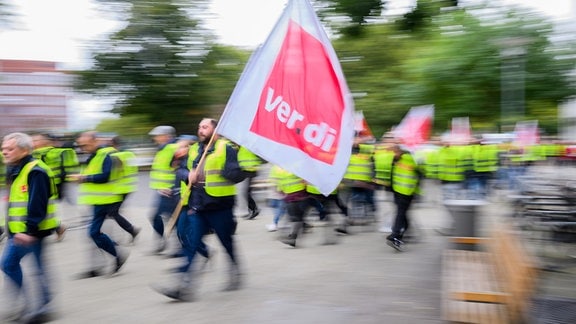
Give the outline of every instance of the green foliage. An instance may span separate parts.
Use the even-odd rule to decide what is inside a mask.
[[[333,43],[339,55],[349,86],[353,92],[364,92],[368,95],[355,100],[356,109],[363,111],[376,136],[381,135],[399,122],[412,106],[435,104],[435,132],[440,133],[449,128],[451,118],[469,116],[473,130],[498,131],[502,123],[513,123],[519,120],[537,119],[551,132],[555,132],[557,103],[576,93],[576,87],[566,74],[575,67],[574,45],[549,42],[553,31],[549,22],[532,13],[509,11],[500,12],[502,19],[492,20],[482,16],[480,8],[441,10],[435,16],[431,17],[424,29],[417,33],[397,30],[397,22],[368,25],[362,37],[343,37]],[[512,92],[516,101],[506,104],[513,105],[515,110],[505,109],[503,114],[502,90]],[[506,49],[521,47],[523,55],[508,57],[501,55]],[[511,71],[509,84],[503,84],[503,66]],[[521,46],[514,44],[526,39]],[[360,58],[351,62],[348,57]]]

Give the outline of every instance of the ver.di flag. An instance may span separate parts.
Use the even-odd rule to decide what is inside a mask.
[[[255,51],[244,70],[228,102],[217,128],[218,133],[253,152],[266,160],[295,174],[316,186],[325,195],[331,193],[340,183],[349,162],[354,133],[354,113],[353,102],[337,57],[325,32],[308,0],[290,0],[265,43]]]
[[[434,105],[426,105],[424,106],[420,106],[412,107],[405,117],[403,118],[401,122],[393,131],[394,137],[402,143],[412,149],[421,144],[425,143],[429,138],[432,126],[434,114]]]

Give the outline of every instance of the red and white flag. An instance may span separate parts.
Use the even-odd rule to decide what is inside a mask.
[[[355,124],[354,129],[357,137],[370,138],[374,138],[373,134],[363,114],[363,111],[356,111],[355,114]]]
[[[316,186],[323,194],[328,195],[338,186],[349,162],[354,134],[354,110],[352,97],[348,88],[337,57],[328,37],[308,0],[290,0],[265,43],[255,51],[244,70],[227,104],[216,131],[220,134],[255,153],[266,160],[291,172]]]
[[[520,121],[516,123],[514,132],[515,138],[514,143],[519,146],[528,146],[537,144],[540,140],[538,125],[538,121]]]
[[[471,139],[471,130],[470,126],[469,117],[456,117],[452,118],[451,125],[450,142],[454,144],[464,144],[468,143]]]
[[[429,138],[432,126],[434,114],[434,105],[426,105],[422,106],[412,107],[410,110],[400,123],[393,131],[394,137],[402,143],[412,149],[421,144],[425,143]]]

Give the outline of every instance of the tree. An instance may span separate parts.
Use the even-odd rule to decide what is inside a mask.
[[[368,18],[375,18],[380,17],[385,6],[388,1],[378,0],[318,0],[317,2],[321,4],[320,9],[321,16],[328,17],[340,17],[343,15],[348,18],[344,24],[333,24],[340,33],[346,36],[351,36],[353,37],[361,35],[363,30],[363,26],[367,23]]]
[[[209,104],[208,96],[198,75],[203,66],[203,60],[209,51],[208,42],[209,36],[199,25],[198,20],[190,18],[190,11],[203,9],[207,1],[192,1],[187,5],[173,0],[155,1],[131,0],[99,0],[104,9],[122,10],[119,15],[127,20],[125,26],[98,45],[94,50],[94,66],[89,70],[79,72],[75,89],[98,96],[117,98],[117,103],[113,111],[123,116],[130,115],[146,115],[155,124],[170,124],[182,131],[190,131],[195,128],[186,117],[196,111],[206,109]]]
[[[501,116],[501,87],[503,58],[497,40],[504,38],[524,36],[530,39],[523,49],[524,67],[515,78],[524,77],[525,110],[522,117],[512,116],[516,119],[538,119],[550,132],[555,132],[557,103],[575,94],[574,82],[569,77],[569,72],[575,68],[575,45],[549,41],[553,35],[552,25],[541,17],[532,13],[505,9],[460,8],[443,11],[430,20],[426,29],[416,32],[398,30],[396,22],[374,24],[366,26],[364,35],[360,37],[343,37],[335,41],[334,45],[343,62],[343,69],[352,92],[368,93],[363,97],[355,99],[356,108],[363,111],[373,130],[379,135],[397,124],[412,106],[434,104],[436,108],[435,128],[438,133],[447,129],[452,118],[469,116],[474,129],[497,131]],[[482,12],[499,12],[496,17],[484,17]]]

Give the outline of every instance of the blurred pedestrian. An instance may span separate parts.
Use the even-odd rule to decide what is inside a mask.
[[[133,152],[126,150],[121,150],[121,140],[119,136],[114,136],[111,140],[111,146],[118,150],[110,155],[114,158],[112,163],[117,163],[116,167],[118,168],[118,179],[115,186],[116,192],[117,194],[121,195],[122,200],[111,208],[109,216],[113,218],[123,230],[131,235],[131,241],[134,242],[141,230],[141,228],[135,226],[123,216],[120,213],[120,208],[129,195],[137,190],[138,176],[138,168],[134,163],[136,156]]]
[[[296,247],[296,241],[301,231],[304,231],[304,217],[310,206],[309,195],[306,190],[306,181],[292,173],[289,173],[284,175],[280,181],[280,188],[284,195],[284,199],[288,216],[288,227],[282,229],[279,238],[281,242],[290,246]]]
[[[51,313],[52,294],[45,266],[44,253],[44,238],[52,234],[58,225],[55,202],[57,192],[52,171],[45,163],[32,157],[33,143],[29,135],[22,133],[12,133],[5,136],[2,143],[2,153],[5,163],[10,167],[7,176],[9,193],[7,223],[8,239],[1,262],[2,269],[15,289],[12,300],[16,301],[24,297],[24,308],[22,314],[16,310],[15,315],[25,322],[40,322],[47,321]],[[40,286],[39,302],[30,301],[23,288],[23,275],[20,261],[29,253],[33,254],[36,266],[36,272]]]
[[[54,139],[50,134],[44,133],[32,133],[31,136],[34,148],[32,155],[34,158],[42,161],[52,170],[57,190],[57,197],[59,201],[63,201],[66,196],[65,191],[66,175],[70,172],[72,167],[78,166],[78,160],[75,152],[71,149],[64,149],[55,147]],[[57,236],[56,240],[60,242],[63,238],[68,226],[60,223],[56,231]]]
[[[174,155],[178,147],[175,136],[176,132],[172,126],[161,125],[156,127],[149,132],[149,135],[153,137],[154,142],[158,145],[158,149],[153,161],[150,174],[150,188],[156,191],[156,207],[151,219],[152,226],[157,238],[157,244],[154,253],[160,254],[166,249],[167,242],[164,236],[165,221],[171,216],[178,204],[180,188],[175,185],[175,168],[173,164]]]
[[[117,193],[116,189],[118,176],[118,171],[113,169],[113,159],[111,155],[117,151],[114,148],[109,146],[100,145],[96,132],[91,131],[80,134],[77,140],[78,145],[83,152],[90,154],[85,166],[80,174],[70,175],[70,180],[79,182],[79,204],[91,205],[93,209],[93,216],[89,228],[89,235],[98,248],[106,252],[115,258],[115,262],[112,273],[118,272],[124,264],[128,256],[127,253],[119,249],[117,243],[113,241],[110,237],[101,231],[102,226],[108,215],[112,215],[118,208],[122,201],[122,195]],[[79,275],[78,278],[85,278],[103,275],[102,269],[93,268]]]
[[[253,181],[257,176],[261,166],[265,161],[261,158],[243,146],[240,146],[238,153],[238,162],[245,175],[245,179],[241,186],[243,190],[240,196],[241,198],[246,200],[248,209],[248,213],[242,217],[249,220],[256,218],[260,214],[260,210],[257,205],[257,204],[252,195],[252,187]]]
[[[269,190],[269,195],[267,199],[268,206],[274,209],[273,221],[271,224],[267,224],[266,227],[269,232],[273,232],[278,230],[279,222],[286,212],[286,206],[284,200],[284,195],[281,190],[279,186],[281,180],[283,176],[289,174],[289,173],[277,165],[273,165],[270,170],[268,180],[272,185]]]
[[[236,189],[235,184],[243,180],[244,176],[237,159],[237,152],[227,140],[214,138],[211,142],[217,124],[217,120],[206,118],[200,122],[198,132],[199,143],[189,153],[189,164],[191,168],[188,180],[192,188],[188,205],[188,212],[184,215],[185,219],[178,222],[178,231],[182,241],[187,260],[186,266],[179,269],[179,281],[176,287],[153,287],[160,293],[170,298],[182,301],[191,301],[193,297],[193,284],[197,277],[192,268],[196,254],[203,246],[203,236],[213,230],[230,258],[229,281],[225,288],[226,291],[239,289],[241,285],[241,275],[234,240],[235,222],[233,212],[235,201]]]
[[[391,181],[394,198],[394,202],[396,206],[396,216],[393,225],[391,234],[387,236],[387,242],[392,248],[402,251],[404,243],[403,238],[404,234],[409,228],[410,223],[408,216],[408,212],[415,195],[420,193],[419,182],[421,177],[421,173],[416,162],[410,152],[404,150],[398,145],[394,145],[392,148],[395,153],[392,168],[392,177]]]

